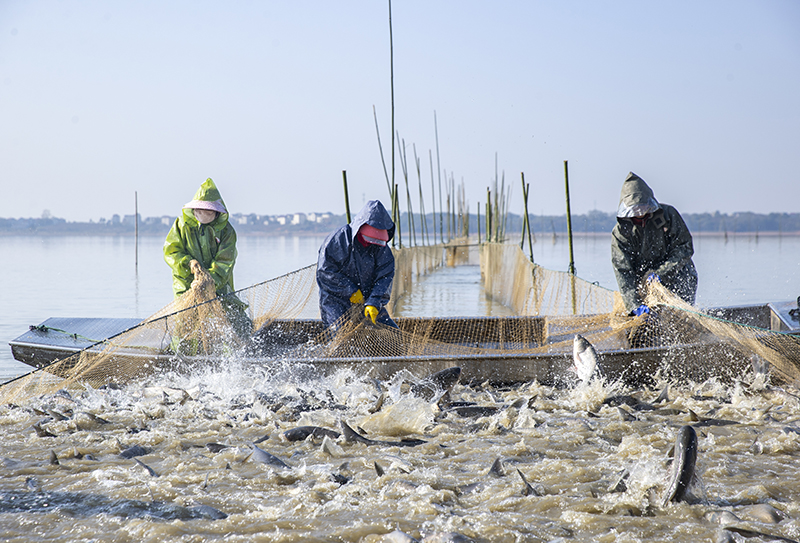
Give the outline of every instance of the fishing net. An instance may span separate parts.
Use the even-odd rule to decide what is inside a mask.
[[[233,359],[240,363],[289,365],[299,372],[309,370],[327,372],[349,367],[362,374],[387,379],[401,370],[420,375],[458,365],[468,380],[510,383],[533,380],[553,384],[568,382],[574,336],[580,333],[599,351],[607,372],[627,378],[660,376],[697,380],[720,376],[739,379],[756,361],[772,366],[776,378],[792,382],[797,374],[799,346],[797,337],[769,330],[769,319],[742,321],[741,315],[702,312],[678,299],[658,283],[650,284],[646,295],[653,314],[641,317],[627,317],[619,294],[567,273],[549,270],[533,264],[515,244],[469,244],[467,239],[448,244],[395,250],[396,269],[392,295],[393,302],[412,292],[422,277],[445,266],[480,265],[486,295],[512,309],[514,317],[407,317],[394,315],[399,328],[376,325],[363,318],[363,305],[357,304],[328,330],[323,328],[319,315],[315,264],[241,290],[234,295],[215,297],[211,279],[198,272],[191,289],[140,324],[0,387],[0,399],[4,402],[70,387],[92,387],[129,382],[157,371],[223,366]]]

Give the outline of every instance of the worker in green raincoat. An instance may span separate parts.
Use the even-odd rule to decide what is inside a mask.
[[[198,262],[210,275],[214,280],[217,296],[223,296],[222,301],[232,325],[241,336],[248,337],[252,329],[252,323],[244,311],[245,305],[234,293],[233,270],[237,255],[236,243],[237,239],[236,233],[229,221],[229,214],[218,190],[212,179],[208,178],[200,187],[191,201],[184,205],[181,215],[177,217],[166,238],[163,250],[165,260],[172,270],[173,290],[176,298],[188,290],[194,278],[190,264],[193,260]]]
[[[620,291],[627,310],[631,316],[637,316],[650,313],[650,308],[644,304],[640,288],[645,281],[657,280],[686,302],[694,305],[698,279],[697,272],[692,260],[693,251],[692,235],[678,211],[672,206],[657,202],[653,192],[643,179],[631,172],[623,183],[617,215],[617,223],[612,232],[612,262]]]

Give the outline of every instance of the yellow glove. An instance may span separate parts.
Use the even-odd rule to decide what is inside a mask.
[[[363,302],[364,298],[362,293],[359,289],[351,295],[350,299],[351,303],[356,304]]]
[[[374,325],[379,312],[377,308],[375,306],[367,305],[364,312],[365,317],[369,317]]]

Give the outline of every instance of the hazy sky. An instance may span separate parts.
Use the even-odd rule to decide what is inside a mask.
[[[307,211],[344,212],[341,170],[347,170],[354,213],[367,198],[389,201],[372,112],[376,108],[384,152],[390,168],[391,128],[388,1],[31,1],[1,0],[0,9],[0,217],[40,217],[44,209],[73,222],[133,213],[135,191],[142,216],[175,215],[207,177],[214,178],[231,212],[274,214]],[[563,160],[569,161],[572,212],[616,211],[622,179],[632,170],[648,181],[658,198],[685,213],[711,211],[800,212],[800,3],[796,0],[671,1],[667,2],[395,0],[393,6],[395,125],[406,145],[415,205],[418,188],[413,145],[419,157],[426,205],[430,211],[431,155],[436,169],[434,110],[438,119],[440,168],[465,185],[471,211],[486,200],[486,188],[495,177],[495,153],[500,173],[512,188],[511,212],[522,211],[520,171],[531,185],[531,213],[564,213]],[[402,169],[397,161],[396,178],[402,187]]]

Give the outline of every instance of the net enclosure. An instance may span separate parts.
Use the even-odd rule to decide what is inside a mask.
[[[645,298],[653,313],[639,317],[626,316],[620,294],[567,273],[545,269],[531,262],[516,244],[485,243],[476,245],[465,239],[444,245],[422,246],[394,250],[396,269],[389,312],[394,315],[395,304],[429,274],[445,266],[479,265],[486,296],[510,308],[513,316],[479,317],[395,316],[398,329],[363,321],[363,306],[354,303],[351,312],[329,329],[324,329],[319,317],[315,264],[235,292],[235,296],[216,297],[210,278],[198,273],[191,289],[142,322],[2,385],[0,395],[4,403],[65,388],[123,384],[157,372],[236,363],[291,366],[302,372],[330,372],[342,368],[355,368],[362,374],[386,379],[401,370],[420,376],[454,366],[462,367],[462,380],[513,383],[532,381],[569,385],[576,379],[571,371],[573,342],[577,333],[589,341],[599,354],[603,377],[639,384],[652,384],[659,380],[753,379],[756,372],[778,381],[796,384],[800,375],[800,337],[786,331],[768,306],[703,310],[686,304],[657,282],[649,283]],[[47,329],[35,333],[58,333]]]

